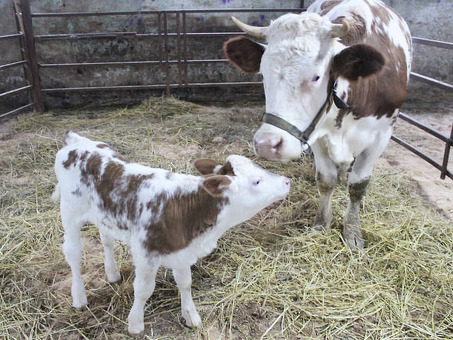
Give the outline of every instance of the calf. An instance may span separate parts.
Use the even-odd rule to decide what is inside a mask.
[[[229,156],[223,166],[209,159],[196,160],[195,166],[202,176],[173,173],[162,169],[152,168],[127,161],[103,143],[92,141],[69,131],[65,138],[65,146],[56,154],[55,169],[58,182],[52,199],[60,200],[61,218],[65,233],[63,249],[67,261],[71,268],[73,278],[71,291],[74,307],[80,308],[87,304],[86,292],[81,277],[80,266],[82,251],[80,232],[83,224],[92,223],[98,227],[105,254],[105,271],[110,282],[119,281],[121,277],[114,258],[113,245],[115,239],[129,244],[135,268],[134,291],[134,302],[128,317],[129,333],[136,334],[144,331],[144,305],[154,290],[156,272],[160,266],[171,268],[181,294],[182,314],[188,326],[197,328],[202,323],[191,296],[191,266],[201,257],[208,255],[215,249],[218,240],[226,230],[250,218],[270,204],[287,196],[290,186],[289,179],[266,171],[244,157],[235,155]]]

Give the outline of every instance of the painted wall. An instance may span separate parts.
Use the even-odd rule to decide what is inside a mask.
[[[120,38],[116,39],[78,40],[69,39],[37,42],[38,57],[41,63],[54,63],[112,61],[157,60],[162,52],[157,38],[133,39]],[[76,12],[131,11],[169,9],[249,8],[300,8],[301,1],[295,0],[134,0],[127,2],[99,0],[41,0],[31,2],[32,12]],[[100,68],[88,68],[40,69],[40,75],[44,87],[127,85],[165,83],[165,69],[160,66],[118,67],[107,66]],[[108,16],[73,18],[34,18],[35,34],[115,32],[157,33],[156,16],[137,13],[130,16]],[[453,42],[453,22],[450,17],[453,10],[453,0],[388,0],[385,2],[395,8],[407,21],[414,36]],[[448,82],[453,83],[453,52],[416,44],[415,48],[413,71]],[[140,101],[149,94],[145,92],[115,92],[107,95],[93,92],[73,94],[58,93],[46,96],[47,106],[75,106],[93,102],[121,102]],[[240,73],[228,64],[206,64],[189,67],[190,80],[195,82],[236,81],[260,81],[260,76],[247,76]],[[195,13],[187,16],[188,32],[236,31],[229,18],[231,14],[211,14]],[[223,58],[221,48],[226,37],[214,38],[193,38],[189,40],[188,59],[206,59]],[[16,29],[11,0],[0,0],[0,35],[15,33]],[[0,72],[0,92],[23,86],[22,69],[16,68]],[[0,65],[19,60],[20,56],[17,40],[0,41]],[[271,19],[278,17],[279,13],[258,13],[236,15],[242,20],[255,25],[267,25]],[[241,89],[220,90],[211,88],[206,95],[228,100],[229,94],[241,93]],[[182,90],[177,94],[192,99],[202,97],[201,90]],[[175,59],[178,48],[176,39],[169,39],[169,59]],[[177,83],[177,64],[170,67],[172,75],[170,82]],[[169,32],[176,32],[175,17],[169,17]],[[24,93],[12,99],[13,103],[28,101]],[[10,104],[0,100],[0,109]],[[311,4],[313,0],[305,0],[305,5]]]

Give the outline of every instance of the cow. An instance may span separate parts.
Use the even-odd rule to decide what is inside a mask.
[[[181,294],[182,315],[188,327],[198,327],[202,323],[191,296],[191,267],[198,259],[207,255],[216,248],[218,239],[230,228],[247,220],[272,203],[285,198],[290,190],[290,179],[268,172],[244,156],[230,155],[223,166],[210,159],[197,160],[194,164],[201,176],[182,174],[129,162],[102,142],[93,141],[70,131],[65,137],[65,146],[56,153],[55,170],[58,181],[52,199],[60,201],[60,210],[64,233],[63,252],[72,272],[72,283],[71,292],[74,308],[81,308],[87,304],[87,297],[81,277],[80,265],[82,257],[81,228],[87,223],[95,224],[99,230],[104,250],[106,275],[109,282],[118,282],[121,278],[114,256],[113,240],[119,240],[129,245],[135,267],[134,292],[134,301],[128,317],[128,330],[132,335],[144,332],[144,305],[154,290],[156,272],[161,265],[171,269]]]
[[[412,55],[411,36],[406,22],[392,9],[379,0],[354,0],[330,1],[316,0],[306,11],[299,14],[291,13],[280,16],[267,27],[250,26],[232,17],[239,28],[250,35],[265,40],[266,44],[253,41],[244,36],[234,37],[224,43],[224,52],[229,61],[240,70],[249,74],[262,73],[265,94],[265,110],[261,126],[254,135],[254,147],[257,155],[266,159],[285,162],[298,158],[306,151],[313,153],[320,201],[313,226],[317,231],[329,230],[332,219],[331,202],[333,192],[341,173],[349,171],[348,182],[349,202],[343,221],[342,235],[346,244],[353,249],[364,248],[360,222],[360,205],[371,177],[373,166],[388,144],[396,118],[405,99],[410,72]]]

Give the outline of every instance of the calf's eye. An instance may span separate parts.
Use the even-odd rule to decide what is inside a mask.
[[[257,179],[254,183],[254,185],[257,185],[261,183],[261,182],[260,178],[258,181]]]
[[[320,78],[320,76],[319,75],[315,75],[312,79],[313,82],[315,82],[319,80]]]

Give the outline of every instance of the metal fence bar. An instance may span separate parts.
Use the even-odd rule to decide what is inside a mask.
[[[154,85],[124,85],[114,86],[80,87],[58,88],[49,88],[41,89],[43,93],[67,92],[86,91],[95,91],[118,90],[135,90],[158,89],[167,89],[167,87],[174,88],[181,88],[180,84],[156,84]],[[201,87],[224,86],[242,86],[261,85],[263,82],[227,82],[217,83],[207,82],[205,83],[189,83],[185,86],[190,87]]]
[[[14,67],[21,66],[25,65],[27,62],[26,60],[21,60],[23,61],[19,61],[7,64],[0,65],[0,70],[2,70]]]
[[[44,64],[38,64],[40,68],[60,68],[58,67],[73,68],[95,67],[104,66],[131,66],[154,65],[160,65],[162,61],[130,61],[126,62],[104,62],[82,63],[78,63]],[[197,59],[193,60],[187,60],[186,62],[189,64],[212,63],[225,63],[229,61],[226,59]],[[176,64],[180,61],[176,60],[169,60],[168,63],[171,64]]]
[[[441,165],[434,160],[430,157],[426,155],[418,149],[413,146],[412,145],[393,135],[392,134],[391,139],[407,149],[426,161],[437,169],[443,171],[444,173],[444,179],[446,175],[448,177],[453,180],[453,174],[449,171],[447,169],[443,169],[442,165]]]
[[[188,62],[187,55],[188,57],[187,48],[187,28],[186,17],[186,13],[183,12],[182,15],[183,36],[183,50],[184,70],[184,84],[187,85],[188,83]]]
[[[16,89],[11,90],[6,92],[0,93],[0,98],[2,98],[17,94],[23,92],[27,90],[32,90],[32,86],[31,85],[27,85]]]
[[[436,47],[453,50],[453,43],[435,40],[421,38],[417,37],[413,37],[412,40],[412,42]]]
[[[18,113],[20,113],[26,110],[26,109],[30,109],[34,107],[34,102],[30,103],[18,108],[2,114],[0,114],[0,119],[1,119],[12,116]]]
[[[411,72],[411,78],[413,78],[417,80],[434,86],[445,90],[452,91],[453,91],[453,85],[448,83],[444,82],[413,72]]]
[[[43,112],[44,108],[38,69],[37,58],[33,30],[32,17],[30,7],[30,0],[20,0],[20,13],[19,20],[24,36],[24,45],[27,62],[27,66],[30,85],[32,85],[33,100],[35,104],[35,109],[39,112]],[[18,1],[15,5],[19,5]]]
[[[165,64],[166,84],[166,95],[169,96],[170,94],[170,79],[169,58],[168,37],[168,15],[166,11],[164,14],[163,24],[164,28],[164,44]]]
[[[436,138],[439,139],[444,142],[448,142],[449,140],[450,139],[438,131],[426,125],[412,117],[406,114],[401,112],[399,115],[399,118],[420,129],[430,134]]]
[[[145,33],[141,34],[134,32],[112,32],[108,33],[88,33],[66,34],[60,34],[38,35],[34,36],[36,41],[61,40],[93,39],[111,39],[116,38],[139,39],[153,37],[159,37],[159,33]],[[185,33],[189,37],[222,37],[238,35],[245,35],[241,32],[201,32],[197,33]],[[167,37],[177,37],[178,33],[167,32]]]
[[[7,40],[12,39],[19,38],[23,37],[23,33],[18,33],[14,34],[4,35],[0,36],[0,40]]]
[[[450,153],[450,151],[453,146],[453,124],[452,124],[450,136],[449,141],[446,143],[444,153],[443,162],[441,172],[441,179],[445,179],[445,176],[449,175],[448,174],[448,164]]]
[[[190,14],[211,13],[234,13],[239,12],[243,13],[258,12],[266,13],[264,12],[301,12],[305,10],[305,8],[278,8],[280,9],[272,8],[255,9],[247,8],[236,8],[232,9],[185,9],[163,10],[148,10],[140,11],[141,15],[153,14],[166,13],[176,13],[178,12]],[[138,13],[137,11],[118,11],[116,12],[73,12],[51,13],[33,13],[33,17],[40,18],[47,17],[51,17],[92,16],[111,16],[134,15]]]

